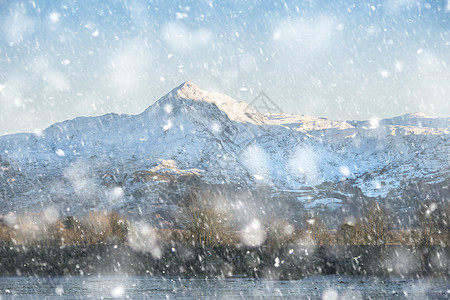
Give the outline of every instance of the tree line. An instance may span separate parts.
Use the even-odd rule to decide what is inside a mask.
[[[21,215],[5,216],[0,220],[0,245],[25,245],[29,244],[56,245],[128,244],[140,239],[152,239],[152,243],[182,243],[200,246],[229,246],[234,245],[280,247],[293,243],[308,245],[370,245],[377,246],[390,245],[449,246],[450,205],[439,205],[432,201],[424,201],[416,213],[418,224],[417,229],[401,230],[394,230],[392,217],[387,209],[377,202],[370,203],[359,218],[344,221],[338,229],[333,230],[326,227],[324,221],[317,215],[306,216],[303,224],[293,224],[274,215],[269,215],[260,220],[248,220],[248,224],[238,224],[230,207],[230,202],[217,200],[220,196],[210,191],[190,191],[181,197],[179,204],[180,209],[171,228],[162,229],[153,228],[142,234],[142,228],[135,226],[123,216],[113,211],[92,211],[83,217],[69,216],[58,218],[52,222],[39,222],[40,216]]]
[[[269,216],[261,222],[265,233],[264,245],[281,246],[288,243],[297,242],[307,245],[369,245],[373,246],[394,245],[413,245],[430,246],[434,245],[445,246],[450,246],[450,204],[441,206],[429,200],[422,203],[416,214],[418,225],[417,229],[399,230],[393,230],[393,219],[387,209],[381,204],[377,202],[369,203],[361,216],[355,221],[344,221],[337,230],[329,230],[322,219],[317,215],[306,216],[303,228],[295,228],[289,221]],[[214,194],[207,192],[192,192],[184,196],[181,202],[181,213],[182,227],[189,232],[192,243],[210,245],[239,244],[239,233],[241,232],[233,221],[233,215],[223,207],[213,204]]]

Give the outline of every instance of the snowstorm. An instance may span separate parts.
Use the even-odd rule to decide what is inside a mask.
[[[0,0],[0,299],[442,299],[450,296],[450,1],[419,0],[341,1],[152,1],[48,0],[18,1]]]

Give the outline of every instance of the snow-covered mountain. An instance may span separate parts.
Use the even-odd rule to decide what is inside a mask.
[[[11,210],[30,211],[40,208],[53,207],[71,212],[94,207],[146,213],[155,209],[174,207],[169,190],[176,194],[182,186],[202,184],[236,186],[244,189],[269,188],[273,195],[282,193],[291,195],[309,207],[325,204],[331,207],[338,207],[351,197],[401,198],[406,187],[414,182],[431,185],[447,185],[450,177],[450,117],[435,118],[420,114],[410,114],[385,120],[353,121],[343,122],[308,116],[281,114],[266,116],[260,114],[246,104],[221,94],[204,91],[187,81],[176,88],[138,115],[112,114],[96,117],[81,117],[55,124],[37,134],[17,134],[0,136],[0,214]],[[440,194],[448,197],[448,188]]]

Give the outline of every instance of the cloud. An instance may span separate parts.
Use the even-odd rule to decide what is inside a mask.
[[[16,4],[15,7],[11,7],[10,13],[6,16],[4,20],[2,25],[4,34],[4,39],[12,46],[22,43],[25,37],[29,34],[33,32],[34,23],[32,19],[27,16],[26,10],[23,5]]]
[[[213,36],[212,32],[205,28],[193,29],[192,30],[188,28],[184,25],[179,23],[173,23],[171,22],[164,25],[161,31],[161,36],[164,42],[170,47],[175,50],[194,50],[198,48],[204,47],[210,44],[213,40]]]
[[[400,13],[426,5],[426,1],[394,0],[382,0],[382,5],[350,7],[344,4],[318,3],[298,10],[286,10],[268,5],[243,10],[242,4],[214,5],[215,12],[210,11],[209,2],[179,6],[156,4],[149,6],[134,0],[110,5],[94,5],[94,9],[79,7],[79,11],[73,10],[77,5],[57,6],[33,6],[34,1],[4,1],[4,9],[0,9],[0,107],[4,112],[0,122],[0,134],[46,127],[53,122],[82,115],[96,115],[108,112],[138,113],[182,81],[193,80],[203,88],[224,92],[239,100],[250,102],[262,89],[287,112],[309,114],[338,119],[365,119],[375,115],[383,117],[421,110],[429,114],[449,115],[448,94],[448,32],[442,13],[450,8],[447,0],[426,10],[421,15],[411,14],[412,19],[389,15],[391,10]],[[431,49],[439,61],[426,53]],[[91,35],[97,30],[99,34],[95,38]],[[85,23],[93,27],[84,29]],[[243,14],[233,14],[242,9]]]
[[[252,54],[244,53],[246,54],[241,55],[239,62],[239,68],[241,72],[254,72],[258,70],[257,62],[254,56],[250,55]]]
[[[3,108],[10,108],[16,106],[20,106],[21,102],[23,85],[21,79],[18,75],[11,75],[6,81],[1,84],[0,103]]]
[[[300,47],[305,50],[320,51],[331,46],[336,37],[336,33],[343,29],[343,25],[335,22],[334,18],[324,15],[322,15],[312,19],[305,19],[289,20],[283,21],[276,26],[272,36],[275,42],[290,45],[288,46]]]
[[[109,57],[106,76],[106,80],[111,84],[112,84],[117,93],[121,96],[139,91],[146,86],[146,75],[150,72],[150,68],[152,61],[148,48],[145,44],[144,40],[140,39],[136,39],[128,42],[123,45],[113,54]]]
[[[424,51],[424,52],[417,56],[417,65],[413,82],[411,84],[416,94],[417,99],[422,100],[418,103],[418,107],[416,110],[430,114],[434,114],[440,111],[448,110],[448,100],[450,96],[450,87],[447,82],[450,82],[450,71],[448,67],[448,62],[437,54],[427,50]]]
[[[51,90],[52,91],[56,91],[65,92],[70,91],[70,82],[65,76],[62,72],[58,71],[59,70],[47,69],[43,75],[43,79],[47,84],[47,89]]]
[[[390,13],[395,13],[406,8],[409,8],[417,4],[420,4],[421,1],[411,0],[387,0],[384,2],[384,6],[386,10]]]

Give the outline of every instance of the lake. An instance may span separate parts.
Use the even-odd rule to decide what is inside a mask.
[[[79,276],[41,277],[0,277],[0,299],[148,299],[278,299],[370,299],[448,299],[450,295],[450,286],[446,278],[389,278],[350,276],[324,275],[312,276],[297,281],[280,281],[240,278],[214,279],[195,279],[169,278],[138,276]]]

